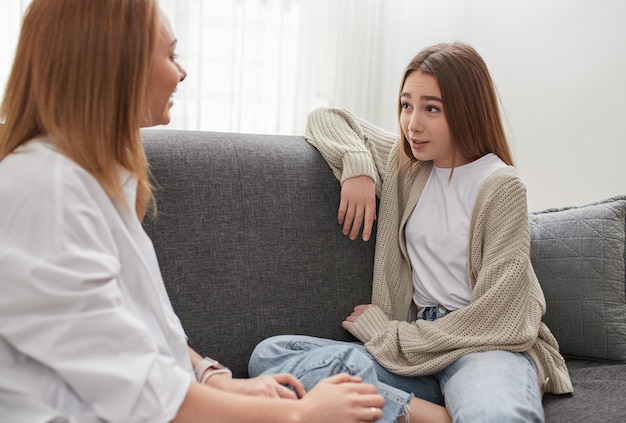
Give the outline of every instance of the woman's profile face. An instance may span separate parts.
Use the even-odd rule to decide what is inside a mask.
[[[148,107],[147,114],[144,119],[144,127],[159,125],[164,125],[170,123],[170,109],[173,105],[173,94],[176,90],[178,83],[184,80],[186,76],[186,72],[177,61],[175,51],[177,41],[173,33],[171,26],[165,16],[161,12],[161,33],[158,39],[148,89]]]

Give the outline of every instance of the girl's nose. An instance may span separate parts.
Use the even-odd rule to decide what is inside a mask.
[[[409,131],[413,133],[419,133],[423,132],[424,128],[420,121],[416,115],[413,115],[409,123]]]
[[[179,64],[177,64],[180,76],[179,82],[180,82],[184,81],[187,75],[187,73],[185,69]]]

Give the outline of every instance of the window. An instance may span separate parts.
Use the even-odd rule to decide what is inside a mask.
[[[303,134],[307,113],[317,106],[334,106],[348,108],[357,115],[379,123],[383,109],[395,129],[395,99],[399,72],[411,55],[398,57],[394,35],[403,30],[394,19],[402,17],[413,0],[395,0],[391,3],[380,0],[168,0],[158,1],[170,20],[179,41],[178,46],[179,61],[189,74],[174,96],[175,105],[171,113],[172,121],[167,128],[277,134]],[[31,0],[0,0],[0,9],[6,11],[0,18],[0,45],[6,54],[0,59],[0,85],[7,80],[17,41],[22,14]],[[391,68],[398,71],[387,76],[384,71]],[[409,47],[412,54],[419,49],[417,45]]]

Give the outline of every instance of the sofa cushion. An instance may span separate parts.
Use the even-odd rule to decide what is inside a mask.
[[[246,376],[248,359],[257,343],[271,335],[296,333],[345,340],[355,339],[340,325],[355,305],[370,302],[375,237],[369,242],[353,242],[343,235],[336,219],[340,195],[339,183],[318,151],[301,136],[262,135],[155,129],[147,129],[142,132],[146,152],[157,187],[155,193],[159,210],[156,219],[145,218],[144,226],[152,239],[159,259],[166,287],[193,348],[228,365],[236,376]]]
[[[531,259],[546,298],[547,308],[544,320],[558,340],[562,354],[572,358],[586,358],[626,362],[625,238],[626,196],[619,196],[584,206],[553,209],[532,213],[529,218],[531,230]]]

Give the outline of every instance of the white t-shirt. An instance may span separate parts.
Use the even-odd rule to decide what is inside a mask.
[[[60,153],[43,136],[27,143],[0,162],[0,420],[10,422],[169,422],[176,414],[194,378],[183,328],[171,305],[164,286],[153,246],[135,214],[136,180],[122,171],[125,198],[131,209],[115,205],[95,179],[83,169]]]
[[[469,239],[470,220],[479,189],[486,178],[494,171],[507,165],[495,154],[488,154],[470,163],[455,168],[451,180],[449,168],[433,168],[420,199],[407,221],[405,229],[405,237],[412,270],[414,289],[413,300],[418,307],[442,305],[449,310],[456,310],[469,304],[471,293],[467,272],[467,251]]]

